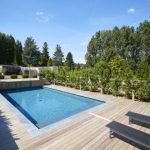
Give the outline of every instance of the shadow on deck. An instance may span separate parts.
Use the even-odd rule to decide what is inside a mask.
[[[15,144],[15,140],[18,140],[18,138],[16,138],[12,137],[16,135],[14,134],[12,134],[12,130],[8,127],[12,126],[12,125],[7,118],[3,115],[2,111],[0,111],[0,149],[5,150],[10,150],[8,149],[13,150],[19,149],[16,143]]]

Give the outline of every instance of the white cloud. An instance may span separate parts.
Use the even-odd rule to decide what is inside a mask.
[[[36,15],[39,16],[39,15],[43,15],[43,12],[41,10],[40,12],[36,12]]]
[[[129,8],[128,11],[128,13],[135,13],[135,9],[133,8]]]
[[[87,42],[82,42],[81,41],[80,46],[87,46]]]
[[[40,11],[38,12],[36,12],[36,18],[38,22],[48,22],[49,21],[49,17],[44,14],[44,12]]]

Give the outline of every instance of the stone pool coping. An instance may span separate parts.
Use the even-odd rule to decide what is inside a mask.
[[[0,82],[11,82],[24,81],[31,81],[34,80],[32,81],[39,80],[38,78],[22,78],[20,79],[1,79]]]
[[[43,80],[39,80],[38,78],[29,78],[27,79],[4,79],[0,80],[0,90],[7,90],[11,89],[9,90],[14,89],[25,88],[32,87],[43,86],[44,82]]]

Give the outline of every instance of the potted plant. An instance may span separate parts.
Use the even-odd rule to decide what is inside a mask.
[[[38,79],[41,80],[43,79],[43,75],[40,71],[40,73],[38,73]]]

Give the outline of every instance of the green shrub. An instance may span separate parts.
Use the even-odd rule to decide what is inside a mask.
[[[125,80],[124,82],[123,89],[125,93],[125,96],[131,99],[132,97],[132,91],[134,91],[136,98],[137,98],[136,94],[137,95],[136,93],[140,87],[141,85],[140,84],[140,80],[137,80],[133,79],[131,80]]]
[[[33,75],[32,78],[37,78],[37,75]]]
[[[85,85],[82,87],[82,90],[87,91],[89,90],[89,87]]]
[[[22,71],[21,70],[19,66],[16,66],[12,65],[14,66],[4,66],[2,70],[2,71],[5,75],[9,75],[18,74]]]
[[[29,75],[27,74],[23,74],[22,77],[25,78],[29,78]]]
[[[4,79],[4,76],[0,74],[0,79]]]
[[[120,94],[120,91],[122,83],[122,80],[120,80],[116,78],[111,80],[110,79],[109,85],[109,89],[112,95],[117,96],[121,95]]]
[[[140,86],[136,92],[136,97],[140,100],[148,102],[150,102],[150,82],[141,82]]]
[[[133,71],[125,66],[124,66],[120,69],[117,67],[121,65],[119,64],[118,66],[117,61],[115,61],[115,65],[111,63],[109,66],[103,66],[103,64],[100,64],[99,67],[94,70],[93,68],[85,68],[78,70],[74,70],[70,71],[63,69],[65,68],[60,68],[58,73],[47,70],[44,70],[40,75],[44,76],[52,83],[56,83],[54,84],[59,85],[71,87],[78,89],[80,89],[80,84],[82,90],[90,90],[88,91],[94,92],[98,91],[98,87],[103,89],[103,93],[108,94],[112,94],[115,96],[125,96],[131,99],[132,97],[132,91],[134,91],[135,97],[135,98],[140,100],[143,101],[150,101],[150,80],[148,74],[146,80],[142,81],[142,77],[140,78],[136,75],[134,75]]]
[[[92,92],[97,92],[98,91],[98,87],[94,85],[92,85],[89,90]]]
[[[95,92],[99,90],[98,89],[100,86],[100,82],[98,76],[94,75],[93,74],[90,78],[91,82],[89,82],[90,84],[89,83],[89,88],[91,92]]]
[[[51,71],[48,71],[47,73],[46,71],[45,78],[48,79],[49,82],[54,83],[55,77],[55,73]]]
[[[17,79],[17,75],[16,74],[12,74],[11,77],[11,79]]]
[[[39,72],[38,75],[39,76],[45,77],[47,75],[43,72]]]

